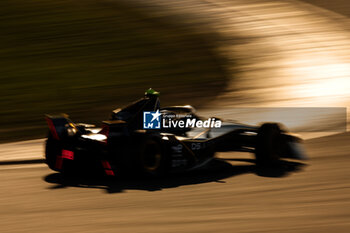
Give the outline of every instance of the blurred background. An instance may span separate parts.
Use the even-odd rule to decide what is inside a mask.
[[[44,137],[46,133],[44,114],[67,113],[75,121],[97,123],[109,116],[111,110],[124,105],[142,96],[144,91],[151,87],[161,92],[162,105],[190,104],[210,115],[226,116],[243,121],[248,119],[246,113],[242,115],[229,109],[239,107],[347,107],[350,101],[350,65],[349,61],[350,47],[348,19],[350,8],[346,1],[338,0],[329,3],[319,0],[295,1],[287,2],[262,0],[246,1],[213,0],[193,1],[132,0],[128,1],[96,0],[77,1],[72,0],[46,1],[2,0],[0,6],[0,142]],[[259,119],[252,123],[268,120],[260,114]],[[323,115],[325,124],[332,119]],[[282,117],[272,119],[284,122]],[[250,114],[256,119],[255,110]]]
[[[80,1],[69,0],[57,1],[4,1],[0,2],[0,28],[2,32],[0,38],[0,141],[13,140],[45,136],[46,127],[43,119],[44,113],[67,113],[74,119],[96,123],[109,117],[111,110],[143,96],[144,91],[151,87],[162,92],[162,100],[170,104],[187,103],[191,97],[191,103],[200,106],[206,101],[216,96],[225,85],[227,78],[223,66],[225,58],[215,52],[215,42],[218,36],[214,31],[197,31],[193,26],[184,24],[184,19],[173,17],[157,17],[152,10],[145,10],[130,3],[119,1],[98,1],[94,0]]]

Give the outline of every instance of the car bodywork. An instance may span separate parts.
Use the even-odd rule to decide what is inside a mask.
[[[97,128],[92,125],[79,123],[75,124],[65,115],[53,116],[47,115],[46,119],[50,130],[46,145],[46,162],[51,169],[61,172],[80,172],[85,171],[89,172],[96,171],[111,176],[128,173],[137,173],[153,175],[160,175],[171,172],[181,172],[201,167],[214,158],[216,152],[231,151],[239,151],[255,153],[257,165],[272,165],[281,158],[305,159],[305,155],[300,148],[301,139],[296,136],[285,131],[277,123],[267,123],[260,126],[253,126],[232,122],[223,121],[220,128],[181,128],[177,127],[158,129],[143,129],[143,111],[159,111],[163,116],[170,115],[194,119],[201,119],[195,112],[194,108],[190,106],[180,106],[160,108],[159,93],[149,89],[143,98],[122,109],[114,110],[110,119],[102,122],[102,128]]]

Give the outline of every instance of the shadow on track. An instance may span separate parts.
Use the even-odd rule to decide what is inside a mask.
[[[193,171],[179,174],[172,174],[165,177],[157,178],[134,177],[130,178],[118,178],[112,179],[104,177],[92,177],[82,176],[66,177],[59,173],[53,173],[44,177],[44,180],[49,183],[56,184],[52,186],[48,189],[57,189],[69,187],[91,188],[104,189],[108,193],[119,193],[125,190],[134,190],[157,191],[164,189],[182,186],[212,182],[216,182],[225,183],[224,179],[235,176],[252,173],[260,176],[269,177],[282,177],[286,176],[290,173],[300,171],[305,164],[297,162],[281,161],[279,165],[273,168],[258,168],[255,164],[249,165],[232,165],[224,160],[247,162],[255,163],[253,159],[227,159],[223,160],[219,159],[215,159],[206,167],[200,170]]]

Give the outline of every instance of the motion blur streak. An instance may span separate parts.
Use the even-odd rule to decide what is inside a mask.
[[[1,75],[6,85],[3,86],[0,118],[2,126],[0,140],[24,138],[43,136],[45,132],[40,115],[49,112],[69,112],[73,118],[96,123],[114,107],[127,102],[149,86],[160,89],[163,94],[162,99],[171,104],[187,104],[190,98],[195,106],[220,108],[250,106],[288,107],[292,106],[305,107],[347,107],[349,102],[350,78],[349,57],[350,51],[349,22],[347,17],[296,0],[282,1],[257,0],[248,2],[241,0],[188,0],[170,1],[158,0],[102,1],[98,3],[92,0],[81,3],[66,0],[53,4],[40,1],[30,4],[16,0],[33,11],[41,9],[47,13],[30,15],[26,12],[13,7],[9,9],[18,14],[18,20],[13,25],[18,30],[12,31],[5,23],[13,23],[5,14],[2,23],[9,32],[4,34],[4,45],[14,46],[4,52],[8,58],[4,58]],[[28,46],[21,47],[14,38],[27,39]],[[20,135],[15,133],[13,127],[24,129]],[[36,30],[29,34],[26,28]],[[20,21],[27,18],[28,25]],[[203,105],[213,98],[210,105]],[[36,20],[30,22],[29,16]],[[91,108],[99,110],[92,113]],[[77,8],[68,8],[72,4]],[[46,28],[39,30],[40,25]]]
[[[208,116],[215,114],[222,117],[229,116],[231,107],[255,107],[259,106],[270,107],[348,107],[350,102],[350,42],[349,21],[347,17],[310,4],[292,0],[288,1],[271,1],[263,0],[249,1],[207,0],[166,2],[159,0],[144,2],[136,0],[131,1],[142,5],[145,4],[152,9],[161,9],[162,14],[153,17],[161,17],[168,15],[187,15],[190,26],[197,26],[199,31],[214,30],[219,33],[221,41],[216,41],[216,52],[227,58],[225,67],[230,77],[230,81],[214,101],[205,107],[212,109],[207,111]],[[333,115],[314,120],[326,124],[331,120]],[[263,116],[259,118],[254,111],[250,115],[261,121],[268,120]],[[311,121],[300,122],[299,127],[307,128]],[[235,119],[247,119],[246,117],[235,112]],[[286,123],[281,116],[279,121]],[[339,0],[334,3],[336,4],[343,1]],[[278,117],[275,112],[268,115],[273,114]],[[204,23],[208,27],[203,27]]]
[[[196,105],[203,103],[202,93],[207,92],[205,99],[209,100],[217,95],[226,82],[225,70],[220,66],[223,62],[218,53],[214,53],[214,43],[217,37],[213,31],[204,35],[188,26],[184,26],[181,20],[153,18],[151,10],[138,9],[129,2],[102,0],[93,0],[79,1],[71,0],[51,1],[1,0],[0,5],[0,28],[2,32],[0,42],[0,141],[6,141],[45,136],[46,126],[43,122],[43,114],[68,112],[73,119],[95,123],[110,114],[110,110],[124,104],[137,97],[151,86],[162,91],[162,99],[170,104],[180,104],[182,100],[192,98]]]
[[[245,58],[243,62],[238,61],[238,69],[242,75],[238,75],[237,80],[222,97],[231,99],[230,104],[236,105],[235,97],[240,96],[245,99],[244,103],[256,104],[257,100],[261,105],[276,106],[348,106],[350,94],[350,68],[349,57],[350,51],[349,32],[342,29],[347,26],[348,20],[344,17],[330,13],[330,18],[324,17],[324,11],[311,6],[307,6],[298,2],[291,1],[280,3],[272,3],[264,4],[264,1],[256,1],[252,4],[241,3],[246,6],[242,9],[237,2],[233,2],[231,7],[227,9],[228,1],[217,6],[224,7],[231,13],[234,24],[235,33],[246,39],[247,42],[232,47],[232,55]]]
[[[230,0],[208,0],[164,2],[154,0],[147,3],[161,6],[170,11],[162,14],[175,14],[181,12],[192,13],[192,24],[196,22],[204,22],[219,32],[223,39],[217,42],[218,51],[228,57],[230,62],[226,68],[231,71],[231,82],[224,92],[218,99],[228,101],[218,102],[224,106],[250,105],[279,106],[347,106],[350,98],[350,62],[349,22],[348,18],[333,12],[305,3],[293,0],[280,2],[263,0],[250,1]],[[206,29],[199,24],[202,30]]]

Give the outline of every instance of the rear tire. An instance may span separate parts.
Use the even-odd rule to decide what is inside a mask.
[[[160,176],[166,173],[166,158],[162,147],[159,141],[155,139],[151,138],[147,138],[142,142],[140,147],[138,159],[139,167],[142,173],[147,175],[154,176]]]
[[[56,166],[57,156],[61,154],[62,148],[61,143],[53,138],[49,132],[49,135],[47,141],[46,139],[45,156],[45,161],[49,168],[55,171],[60,171],[60,170],[56,168]]]
[[[56,171],[68,176],[74,175],[75,171],[75,169],[69,164],[65,164],[64,159],[60,156],[62,156],[63,143],[59,140],[54,139],[50,133],[49,134],[47,141],[46,139],[45,156],[45,161],[48,166],[51,170]]]

